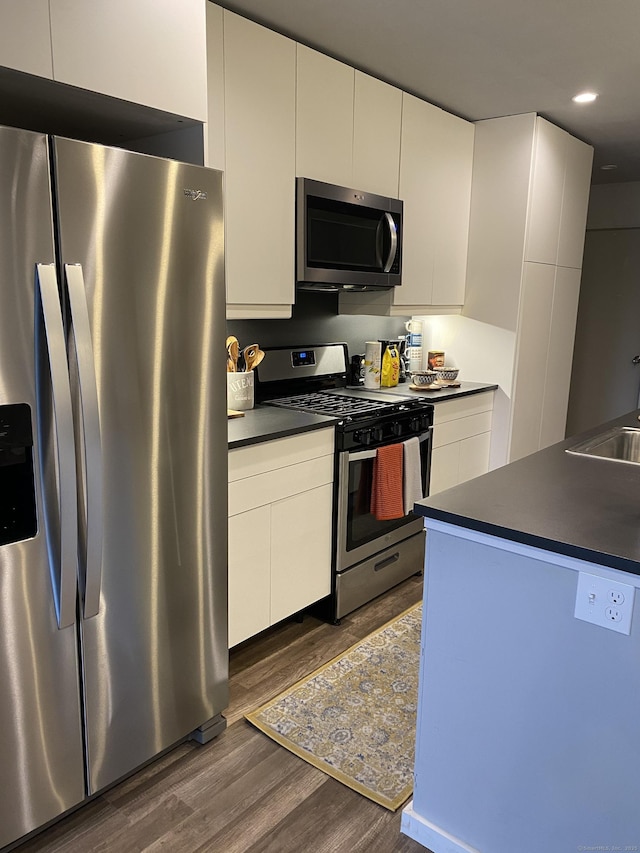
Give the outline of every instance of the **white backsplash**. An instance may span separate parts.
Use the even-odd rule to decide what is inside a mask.
[[[460,378],[468,381],[496,383],[500,385],[507,395],[511,394],[515,348],[515,333],[459,315],[420,316],[423,326],[423,355],[426,362],[428,350],[444,350],[447,366],[459,367]]]
[[[516,341],[514,332],[459,315],[416,316],[423,324],[423,357],[426,364],[428,350],[444,350],[447,366],[459,367],[459,380],[497,384],[499,388],[495,395],[492,425],[491,455],[490,464],[492,469],[506,463]]]

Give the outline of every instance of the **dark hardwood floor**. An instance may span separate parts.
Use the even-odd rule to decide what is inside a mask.
[[[248,724],[243,715],[344,650],[419,600],[422,593],[422,578],[414,577],[344,619],[340,626],[329,625],[309,615],[301,622],[287,621],[230,652],[230,705],[225,714],[229,723],[225,732],[206,746],[184,743],[18,848],[16,853],[174,853],[321,853],[424,853],[425,848],[400,833],[401,808],[395,814],[359,795],[287,751]]]

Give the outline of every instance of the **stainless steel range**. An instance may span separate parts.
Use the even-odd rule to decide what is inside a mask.
[[[314,346],[269,348],[269,354],[257,370],[257,399],[261,403],[337,417],[335,462],[332,596],[328,604],[331,619],[337,623],[344,616],[422,569],[424,558],[424,521],[411,511],[414,501],[428,495],[434,407],[408,392],[346,388],[348,352],[344,342]]]

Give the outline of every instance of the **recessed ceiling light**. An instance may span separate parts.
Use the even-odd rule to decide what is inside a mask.
[[[583,92],[573,97],[572,100],[577,103],[584,103],[593,102],[599,96],[595,93],[591,92]]]

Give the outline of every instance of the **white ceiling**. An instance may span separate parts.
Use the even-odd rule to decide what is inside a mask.
[[[525,112],[536,112],[595,147],[593,181],[597,183],[640,180],[640,0],[215,0],[223,6],[408,91],[470,121]],[[572,96],[587,89],[600,94],[594,104],[578,105],[571,101]],[[601,165],[617,164],[615,171],[601,171]]]

